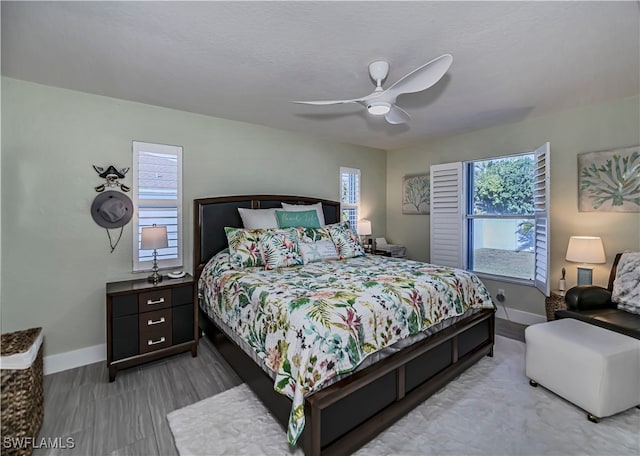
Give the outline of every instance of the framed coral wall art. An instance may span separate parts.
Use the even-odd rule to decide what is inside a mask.
[[[429,214],[430,210],[430,183],[428,174],[422,175],[403,176],[403,181],[402,196],[403,194],[402,207],[402,214]]]
[[[579,190],[578,204],[580,211],[627,212],[640,212],[640,145],[635,147],[605,151],[578,154]]]

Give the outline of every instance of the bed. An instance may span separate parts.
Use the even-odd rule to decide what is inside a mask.
[[[238,209],[279,208],[281,203],[298,204],[321,203],[325,222],[329,225],[339,221],[340,203],[315,198],[271,195],[249,195],[198,199],[194,201],[194,276],[202,287],[196,298],[199,304],[199,325],[231,366],[287,429],[290,442],[297,440],[307,454],[347,454],[357,449],[482,357],[492,354],[494,339],[494,307],[486,290],[472,274],[441,269],[426,264],[382,257],[369,256],[270,271],[253,270],[241,273],[225,267],[227,242],[224,227],[243,227]],[[344,312],[344,337],[332,335],[352,347],[349,331],[363,343],[362,321],[376,319],[351,312],[352,308],[369,309],[376,300],[384,300],[386,295],[370,291],[386,288],[385,280],[396,281],[405,275],[418,285],[442,277],[455,284],[455,293],[474,303],[461,303],[456,299],[458,310],[423,328],[417,328],[415,318],[411,322],[411,336],[407,338],[400,326],[387,331],[389,341],[375,348],[369,339],[358,356],[351,356],[356,350],[343,350],[349,355],[335,358],[326,340],[333,341],[328,333],[318,337],[324,344],[319,356],[327,356],[322,371],[309,364],[307,355],[289,357],[285,349],[281,354],[285,362],[270,359],[269,347],[262,347],[265,338],[254,344],[250,333],[242,334],[241,321],[246,320],[246,309],[251,310],[246,298],[239,305],[231,306],[226,316],[222,304],[216,312],[213,298],[231,279],[239,281],[234,289],[247,288],[261,299],[292,311],[285,317],[292,327],[296,323],[295,312],[301,304],[310,305],[306,296],[337,296],[333,286],[358,274],[368,274],[376,279],[357,278],[359,285],[349,284],[349,290],[359,289],[357,297],[342,291],[338,292],[344,304],[338,305]],[[403,290],[411,298],[405,299],[410,314],[412,305],[426,315],[429,311],[414,290]],[[308,345],[302,334],[310,328],[293,328],[292,333]],[[478,286],[464,286],[460,278],[477,281]],[[295,289],[296,276],[302,286],[314,288],[302,291]],[[291,342],[284,334],[278,340]],[[292,364],[300,370],[291,374]],[[340,368],[334,366],[336,359],[340,359]],[[215,282],[215,289],[204,287]],[[289,384],[283,375],[292,377]],[[435,312],[446,314],[446,309]],[[431,317],[418,319],[431,321]],[[272,280],[281,276],[281,281]]]

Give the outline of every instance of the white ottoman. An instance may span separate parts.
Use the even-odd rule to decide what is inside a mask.
[[[526,349],[526,374],[533,386],[540,384],[586,411],[590,420],[596,422],[601,418],[615,414],[640,404],[640,340],[630,337],[593,325],[572,319],[561,319],[527,327],[525,331]]]

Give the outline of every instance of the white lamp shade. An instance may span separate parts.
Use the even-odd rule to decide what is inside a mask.
[[[167,230],[166,226],[155,226],[150,227],[143,227],[141,233],[141,250],[149,250],[167,248],[168,246]]]
[[[360,220],[359,219],[357,230],[358,235],[365,236],[371,235],[372,234],[372,230],[371,221],[364,219]]]
[[[566,254],[566,260],[569,261],[581,263],[605,263],[606,259],[602,241],[600,237],[588,236],[571,236],[569,242]]]

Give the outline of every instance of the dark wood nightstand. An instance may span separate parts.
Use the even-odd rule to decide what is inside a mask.
[[[144,279],[106,283],[107,329],[107,365],[109,373],[109,381],[114,381],[118,370],[178,353],[191,350],[192,356],[197,356],[198,333],[197,308],[194,304],[193,277],[187,274],[183,278],[175,279],[166,278],[155,285]]]

